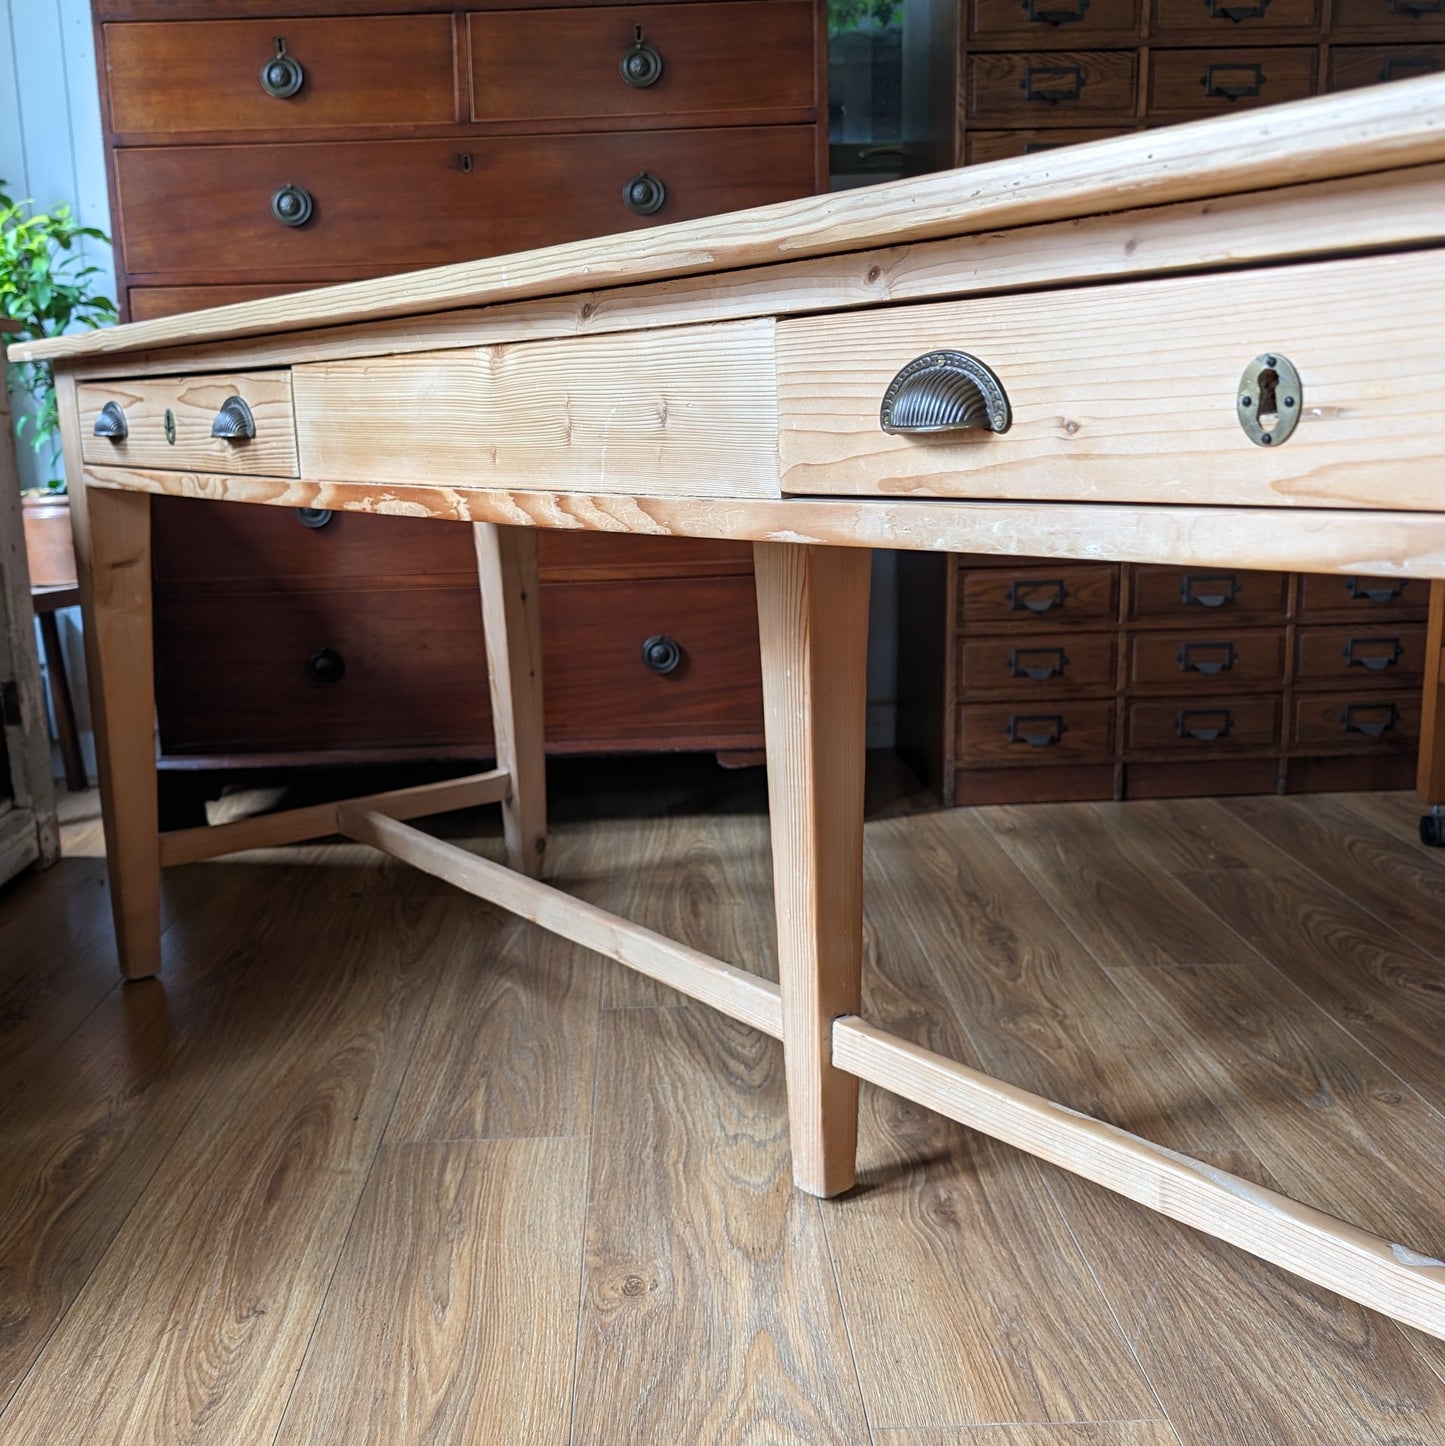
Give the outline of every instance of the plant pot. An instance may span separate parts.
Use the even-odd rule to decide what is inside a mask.
[[[26,496],[22,498],[23,529],[32,586],[74,586],[78,578],[72,540],[69,497],[62,495],[47,496]]]

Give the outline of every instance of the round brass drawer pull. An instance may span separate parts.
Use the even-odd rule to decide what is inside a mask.
[[[260,82],[264,90],[275,98],[286,99],[298,94],[304,82],[304,71],[300,63],[286,53],[284,37],[276,37],[276,54],[262,65],[260,72]]]
[[[293,228],[303,226],[311,219],[314,209],[314,199],[303,187],[288,183],[277,189],[271,199],[271,210],[274,218],[283,225]]]
[[[880,408],[880,426],[889,434],[931,433],[955,430],[976,429],[1002,433],[1011,426],[1011,409],[1001,382],[986,364],[968,353],[943,349],[920,356],[900,370],[886,389]]]
[[[644,171],[630,179],[623,187],[623,197],[628,209],[639,215],[652,215],[659,211],[665,203],[667,194],[664,182]]]
[[[123,411],[119,404],[112,400],[105,403],[96,419],[93,430],[95,436],[106,438],[116,444],[128,436],[128,424]]]
[[[305,665],[307,674],[311,682],[319,686],[334,686],[342,680],[346,671],[345,659],[337,652],[327,646],[314,650],[308,658]]]
[[[642,647],[642,660],[645,666],[656,674],[663,675],[671,673],[677,669],[683,660],[683,651],[680,645],[672,638],[666,635],[655,635],[646,639]]]
[[[211,436],[231,442],[254,439],[256,432],[254,417],[247,403],[239,395],[233,395],[223,403],[212,423]]]
[[[635,27],[635,37],[633,43],[625,52],[619,64],[620,73],[625,82],[633,88],[649,88],[661,78],[664,64],[659,53],[644,41],[641,25]]]

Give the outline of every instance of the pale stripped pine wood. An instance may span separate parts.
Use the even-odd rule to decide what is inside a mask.
[[[1431,584],[1426,654],[1426,679],[1424,684],[1417,789],[1421,799],[1428,804],[1445,804],[1445,580],[1436,580]]]
[[[1445,305],[1445,265],[1438,251],[1425,251],[1380,265],[1375,257],[1178,278],[791,320],[778,324],[779,456],[783,491],[790,494],[939,496],[1252,506],[1329,506],[1434,510],[1441,506],[1439,438],[1419,416],[1441,353],[1434,318]],[[979,430],[922,438],[882,432],[877,409],[895,373],[915,358],[946,348],[972,353],[994,369],[1010,401],[1013,421],[1006,437]],[[1303,379],[1298,426],[1285,445],[1259,448],[1245,436],[1235,411],[1242,373],[1257,356],[1274,351],[1291,359]]]
[[[1167,1422],[1158,1420],[1141,1420],[1100,1423],[1078,1423],[1062,1425],[996,1425],[969,1429],[879,1430],[874,1433],[874,1446],[1179,1446],[1179,1436]]]
[[[1146,562],[1425,578],[1445,572],[1445,516],[1427,513],[1353,512],[1301,509],[1134,506],[1094,504],[869,499],[865,502],[799,498],[729,502],[717,499],[633,497],[426,487],[424,483],[386,486],[96,468],[86,473],[89,486],[289,507],[309,507],[580,530],[921,550]]]
[[[375,1161],[279,1433],[276,1446],[332,1441],[368,1446],[445,1446],[465,1442],[567,1443],[585,1200],[587,1138],[567,1138],[385,1145]]]
[[[320,480],[396,483],[412,480],[422,455],[428,479],[438,486],[546,487],[561,491],[682,494],[740,497],[777,495],[773,321],[769,318],[655,332],[638,332],[402,357],[298,365],[293,372],[302,474]]]
[[[735,214],[722,223],[709,219],[331,288],[278,301],[269,299],[214,309],[199,322],[189,317],[158,319],[104,332],[16,344],[9,353],[13,360],[78,358],[114,352],[407,315],[738,268],[876,246],[985,231],[1425,164],[1445,159],[1445,134],[1437,124],[1445,82],[1426,77],[1111,140],[858,190],[797,200]]]
[[[853,1184],[857,1121],[857,1082],[831,1065],[829,1024],[840,1015],[856,1012],[860,1000],[862,940],[862,849],[867,628],[871,557],[868,552],[768,543],[754,546],[763,683],[778,958],[795,1183],[816,1196],[838,1195]]]
[[[531,878],[540,876],[544,867],[547,833],[544,716],[539,582],[536,534],[525,529],[478,524],[474,528],[494,740],[498,768],[511,778],[511,789],[501,804],[509,865]]]

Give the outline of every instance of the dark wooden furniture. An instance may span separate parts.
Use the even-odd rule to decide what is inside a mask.
[[[713,0],[562,7],[406,0],[93,0],[121,298],[132,320],[675,221],[807,194],[826,187],[825,52],[821,5],[811,0]],[[387,517],[249,512],[155,500],[157,699],[162,765],[174,767],[483,755],[492,747],[470,533]],[[550,750],[602,752],[685,748],[754,755],[763,739],[750,552],[744,545],[661,540],[641,558],[590,539],[555,537],[543,551],[543,616],[550,677],[546,725]],[[423,610],[412,588],[419,578],[431,594]]]
[[[68,585],[32,586],[31,597],[35,615],[39,624],[44,652],[43,658],[67,789],[79,792],[87,787],[88,779],[82,751],[71,689],[56,615],[59,610],[80,605],[79,585],[74,583]]]

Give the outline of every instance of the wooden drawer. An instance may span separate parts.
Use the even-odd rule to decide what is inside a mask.
[[[1400,625],[1338,626],[1300,627],[1296,634],[1296,679],[1302,683],[1327,683],[1353,687],[1374,682],[1386,687],[1423,677],[1426,651],[1426,627],[1418,622]]]
[[[1445,11],[1434,8],[1433,0],[1420,0],[1419,5],[1410,5],[1407,0],[1333,0],[1332,34],[1337,37],[1348,32],[1371,33],[1394,42],[1419,39],[1445,39]]]
[[[308,479],[399,484],[416,478],[423,449],[427,481],[466,487],[761,497],[777,494],[775,396],[773,386],[773,322],[768,319],[299,366],[294,373],[302,466]]]
[[[299,476],[290,372],[282,370],[240,374],[81,383],[78,392],[83,457],[88,464],[289,477]],[[211,436],[223,404],[235,396],[243,399],[254,422],[254,438],[230,440]],[[127,430],[123,438],[97,437],[93,431],[98,418],[108,402],[121,408]]]
[[[1419,689],[1393,693],[1355,690],[1328,694],[1302,693],[1295,694],[1290,746],[1303,752],[1414,751],[1420,737],[1421,703]]]
[[[1337,91],[1438,73],[1445,68],[1445,43],[1428,44],[1331,46],[1329,53],[1327,90]]]
[[[1420,579],[1371,577],[1358,575],[1304,574],[1300,577],[1299,598],[1296,609],[1298,617],[1313,621],[1334,617],[1371,621],[1379,619],[1424,619],[1428,603],[1430,582]]]
[[[475,586],[394,589],[353,586],[342,592],[259,592],[239,604],[236,595],[198,594],[157,614],[157,690],[162,746],[167,753],[328,752],[398,747],[488,748],[490,728],[479,599]],[[549,584],[542,591],[544,706],[549,747],[754,747],[761,739],[761,687],[752,578],[727,577],[678,582]],[[656,637],[676,643],[677,663],[661,674],[644,661],[643,644]]]
[[[1197,691],[1202,685],[1235,690],[1279,690],[1284,672],[1284,635],[1280,629],[1202,631],[1198,632],[1134,633],[1129,638],[1129,686],[1133,689],[1168,692]]]
[[[777,332],[783,488],[790,493],[1288,506],[1308,504],[1433,509],[1445,504],[1445,437],[1435,420],[1435,399],[1445,382],[1445,338],[1435,320],[1445,308],[1445,252],[1399,255],[1389,269],[1351,260],[893,308],[779,322]],[[1004,434],[973,430],[915,436],[883,433],[878,406],[898,372],[919,357],[948,349],[965,350],[993,369],[1012,403],[1012,427]],[[1304,395],[1300,424],[1283,446],[1256,446],[1241,428],[1236,408],[1241,375],[1255,358],[1278,350],[1301,371]],[[1390,434],[1389,459],[1381,459],[1379,436]]]
[[[1288,574],[1240,569],[1190,568],[1160,565],[1138,565],[1132,570],[1129,615],[1136,620],[1187,619],[1205,628],[1233,627],[1238,620],[1265,621],[1283,618],[1286,603]]]
[[[1281,33],[1295,32],[1304,36],[1317,35],[1320,24],[1320,0],[1153,0],[1151,28],[1151,37],[1161,41],[1183,36],[1208,36],[1213,44],[1250,43],[1250,37],[1258,34],[1271,40]]]
[[[1062,41],[1069,44],[1134,43],[1138,40],[1139,0],[972,0],[965,8],[970,39],[1035,41],[1052,47]]]
[[[1052,51],[1048,52],[971,53],[968,57],[967,115],[971,123],[996,127],[1014,124],[1043,127],[1088,125],[1091,121],[1129,121],[1136,115],[1137,67],[1134,51]]]
[[[182,286],[178,287],[162,286],[132,287],[127,293],[128,321],[141,321],[294,292],[299,288],[290,283],[257,283],[242,285]]]
[[[1104,762],[1114,756],[1114,711],[1112,702],[1056,701],[1041,709],[1025,704],[968,704],[957,709],[956,756],[960,767],[988,765],[1036,766]]]
[[[1030,568],[1007,567],[966,570],[960,574],[958,593],[958,626],[966,630],[1008,624],[1037,633],[1060,627],[1113,624],[1117,618],[1118,567],[1110,564],[1057,563]]]
[[[1116,642],[1114,633],[1078,633],[1050,637],[967,638],[959,643],[957,669],[959,695],[963,700],[1008,699],[1027,705],[1056,696],[1067,697],[1094,696],[1115,690]]]
[[[1123,133],[1119,127],[1054,130],[969,130],[965,137],[965,164],[974,164],[1049,151],[1065,146],[1103,139]]]
[[[1150,53],[1146,115],[1150,118],[1200,117],[1299,99],[1315,93],[1318,47],[1297,46],[1250,50],[1217,48],[1169,50],[1153,49]]]
[[[1265,697],[1194,696],[1166,701],[1136,701],[1129,704],[1126,747],[1129,752],[1168,756],[1203,756],[1240,751],[1272,749],[1278,747],[1280,730],[1280,700],[1277,695]]]
[[[745,0],[741,3],[653,4],[641,15],[635,7],[591,6],[586,8],[494,11],[469,15],[472,117],[478,122],[587,121],[590,130],[600,122],[644,127],[663,117],[676,122],[736,124],[738,120],[805,120],[817,102],[814,67],[798,64],[799,57],[813,54],[816,33],[812,0]],[[646,84],[628,83],[623,62],[635,65],[639,81],[654,72],[657,78]]]
[[[811,126],[472,139],[138,148],[115,152],[125,265],[132,274],[165,273],[169,284],[320,279],[439,264],[605,234],[805,195],[816,189],[816,146]],[[661,183],[666,197],[654,214],[638,214],[625,202],[624,187],[644,174]],[[309,197],[313,209],[303,225],[282,224],[271,210],[287,187]],[[204,227],[186,222],[204,215]]]

